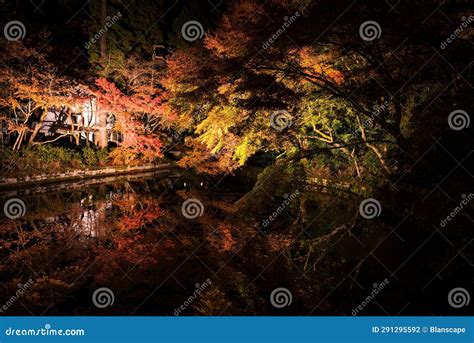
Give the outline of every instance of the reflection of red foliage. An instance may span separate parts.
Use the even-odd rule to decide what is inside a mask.
[[[172,240],[168,239],[164,239],[163,244],[164,248],[169,249],[175,249],[176,247],[176,242]]]
[[[161,256],[158,244],[147,244],[142,242],[144,236],[135,234],[132,236],[126,236],[122,235],[114,240],[117,249],[111,250],[100,247],[95,250],[97,266],[104,266],[94,275],[96,282],[100,283],[108,281],[116,275],[122,275],[125,271],[130,272],[139,272],[143,268],[150,268],[150,265],[156,265],[158,261],[157,257]]]
[[[278,234],[271,234],[267,235],[267,240],[270,251],[281,251],[288,247],[292,244],[293,240],[290,235]]]
[[[235,246],[237,242],[233,237],[230,228],[221,224],[213,234],[208,237],[209,243],[210,241],[211,246],[220,251],[226,252],[232,250]]]
[[[117,269],[123,273],[123,271],[133,270],[138,273],[141,268],[147,268],[158,263],[158,256],[160,259],[166,256],[166,249],[174,248],[169,241],[164,241],[157,243],[146,243],[144,232],[139,230],[163,216],[164,212],[160,207],[157,199],[151,198],[140,198],[139,202],[134,193],[130,193],[125,197],[114,201],[114,204],[119,207],[123,215],[117,221],[116,227],[120,230],[113,239],[116,248],[112,250],[102,247],[97,248],[96,254],[99,265],[108,266],[95,275],[96,281],[99,282],[110,279]]]
[[[134,230],[139,229],[148,224],[152,222],[162,216],[163,212],[155,201],[151,200],[138,204],[134,204],[134,199],[130,200],[123,200],[116,203],[125,210],[125,214],[120,219],[117,225],[119,229],[125,231],[130,230]]]
[[[143,223],[140,217],[135,216],[131,217],[132,216],[127,216],[122,217],[120,221],[119,226],[122,230],[129,230],[138,229],[142,227]]]

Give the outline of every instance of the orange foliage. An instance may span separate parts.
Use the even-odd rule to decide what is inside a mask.
[[[329,53],[316,53],[312,48],[308,47],[304,47],[296,52],[298,57],[298,62],[301,67],[305,69],[307,73],[317,76],[320,76],[328,79],[337,84],[341,84],[344,80],[343,74],[335,68],[331,61],[335,58]]]
[[[293,240],[290,235],[282,234],[268,234],[267,237],[268,246],[271,252],[272,251],[281,251],[287,248],[292,244]]]
[[[194,139],[193,140],[189,139],[187,143],[191,148],[190,152],[177,163],[182,167],[187,168],[196,168],[197,172],[204,173],[213,174],[230,173],[239,167],[239,162],[233,159],[233,153],[232,149],[224,148],[217,154],[213,155],[206,145],[198,140]]]
[[[117,224],[118,228],[123,231],[134,230],[139,229],[148,224],[159,218],[163,215],[163,212],[159,206],[158,202],[154,199],[143,200],[137,204],[135,198],[129,199],[123,199],[115,203],[124,211],[124,215],[120,218]]]
[[[206,47],[216,53],[216,55],[228,58],[232,58],[239,57],[242,52],[250,48],[249,44],[252,40],[252,37],[242,29],[242,23],[246,23],[247,27],[251,23],[257,21],[256,14],[259,9],[259,5],[253,1],[248,1],[244,2],[239,2],[233,9],[230,15],[224,15],[215,34],[207,36],[204,41]]]
[[[170,91],[180,91],[191,86],[199,85],[203,80],[204,76],[202,71],[204,66],[210,64],[207,56],[200,53],[199,49],[195,48],[192,48],[186,51],[178,50],[169,57],[167,61],[167,67],[168,67],[166,75],[162,80],[162,84]]]
[[[98,97],[99,105],[108,111],[125,114],[140,113],[146,113],[152,115],[162,115],[167,112],[163,110],[163,99],[161,95],[156,94],[150,94],[143,92],[137,92],[132,95],[126,95],[121,92],[114,83],[110,82],[104,78],[100,78],[95,82],[101,91],[95,93]]]
[[[144,162],[152,162],[155,158],[163,156],[161,151],[163,146],[157,135],[150,132],[145,131],[143,122],[141,120],[141,115],[144,114],[151,116],[161,116],[170,118],[170,111],[163,103],[163,98],[159,95],[153,96],[144,92],[135,93],[131,95],[127,95],[121,92],[115,84],[103,78],[99,78],[96,82],[100,90],[95,92],[101,110],[109,111],[115,114],[117,121],[115,129],[123,133],[124,137],[123,143],[111,153],[111,157],[115,163],[130,164]]]
[[[221,224],[212,234],[208,236],[208,240],[213,248],[219,251],[224,252],[232,251],[236,245],[237,242],[232,235],[231,229],[227,226]]]

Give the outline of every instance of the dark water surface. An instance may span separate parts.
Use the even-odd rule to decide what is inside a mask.
[[[8,199],[19,198],[25,203],[26,214],[18,219],[0,218],[0,307],[4,304],[1,315],[352,315],[441,315],[473,314],[472,304],[456,309],[449,305],[448,294],[454,287],[462,287],[474,293],[472,201],[442,228],[440,223],[462,200],[461,195],[450,202],[438,191],[404,194],[380,193],[373,195],[381,204],[381,215],[370,220],[360,216],[359,205],[364,198],[330,189],[279,189],[279,185],[258,191],[241,199],[253,186],[248,180],[234,179],[214,180],[189,174],[180,177],[150,176],[111,180],[107,183],[4,193],[1,199],[2,206]],[[103,286],[113,293],[113,305],[110,292],[94,300],[94,292]],[[183,202],[193,205],[183,211]]]

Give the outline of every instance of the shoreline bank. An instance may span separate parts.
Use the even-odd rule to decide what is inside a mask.
[[[174,165],[171,163],[162,163],[164,164],[152,165],[130,166],[108,167],[97,169],[85,169],[53,174],[42,174],[31,176],[27,176],[15,178],[0,178],[0,190],[16,189],[34,186],[40,186],[72,181],[77,181],[91,179],[101,177],[107,177],[125,175],[150,172],[165,171],[173,169]]]

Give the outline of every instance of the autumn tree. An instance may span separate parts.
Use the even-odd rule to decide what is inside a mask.
[[[77,83],[70,79],[59,76],[57,70],[51,63],[47,62],[42,54],[33,49],[29,49],[20,43],[12,43],[9,50],[2,51],[1,55],[6,66],[0,70],[0,88],[2,92],[0,99],[0,105],[2,109],[3,118],[7,123],[7,129],[10,134],[16,135],[12,148],[19,151],[24,141],[30,145],[44,144],[69,135],[70,130],[51,140],[36,141],[36,139],[49,111],[63,112],[72,123],[70,108],[74,104]],[[28,60],[28,63],[22,63],[23,59]]]
[[[422,14],[434,10],[433,4],[427,0],[413,4],[403,0],[396,8],[401,14],[393,15],[373,1],[361,3],[324,1],[312,2],[274,0],[264,3],[248,0],[231,2],[216,28],[210,31],[203,41],[197,41],[190,48],[175,52],[168,62],[168,75],[164,83],[170,93],[170,103],[181,116],[181,124],[193,134],[188,141],[207,146],[207,156],[219,156],[219,152],[230,152],[233,161],[242,166],[249,157],[258,152],[273,153],[296,158],[312,158],[327,147],[351,164],[355,175],[361,175],[368,155],[374,156],[381,168],[373,168],[389,173],[397,171],[389,159],[395,155],[409,157],[414,147],[409,141],[412,137],[414,124],[427,115],[425,107],[435,101],[441,88],[440,77],[447,70],[431,47],[446,28],[439,22],[418,23]],[[364,37],[360,31],[363,23],[372,20],[381,24],[381,32],[374,37]],[[206,157],[200,158],[193,151],[193,159],[198,165]],[[403,25],[398,21],[399,16],[403,17]]]
[[[162,155],[163,144],[160,138],[160,130],[167,128],[173,123],[175,117],[167,105],[163,92],[159,87],[154,62],[138,63],[134,60],[130,59],[125,67],[115,69],[110,80],[103,78],[97,79],[95,95],[98,100],[98,105],[101,110],[113,114],[116,120],[114,130],[121,133],[124,141],[112,152],[112,156],[116,162],[129,163],[141,161],[150,162]]]

